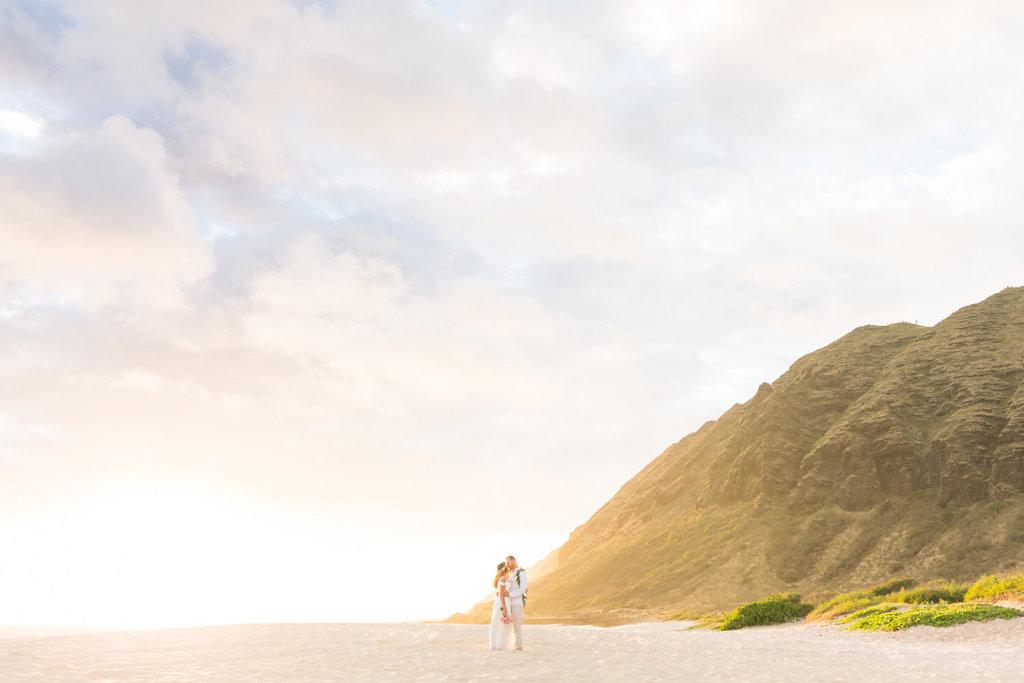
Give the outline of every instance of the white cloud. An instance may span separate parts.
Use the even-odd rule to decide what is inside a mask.
[[[44,120],[33,117],[23,112],[9,109],[0,109],[0,129],[9,135],[18,138],[22,138],[33,139],[39,136],[46,124]]]
[[[98,129],[75,131],[33,156],[8,155],[0,158],[0,212],[4,217],[4,249],[0,256],[0,273],[14,289],[43,290],[66,296],[87,305],[133,299],[147,305],[179,307],[186,304],[181,288],[196,283],[210,273],[213,259],[198,234],[175,173],[170,169],[161,137],[152,130],[138,127],[123,116],[109,117]]]
[[[421,410],[472,409],[483,400],[512,409],[530,400],[545,401],[555,388],[533,366],[533,354],[544,354],[561,343],[567,325],[536,304],[506,296],[485,281],[464,280],[444,283],[431,297],[413,292],[397,267],[375,258],[363,259],[349,252],[333,253],[316,239],[303,239],[289,249],[280,269],[258,275],[253,286],[250,311],[242,317],[246,338],[258,348],[301,358],[320,376],[320,383],[332,383],[339,398],[388,415],[409,415]]]

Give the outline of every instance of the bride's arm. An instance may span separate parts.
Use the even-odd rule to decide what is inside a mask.
[[[502,609],[503,614],[509,614],[508,609],[507,601],[506,600],[508,596],[507,584],[507,580],[502,580],[499,584],[499,590],[500,598]]]

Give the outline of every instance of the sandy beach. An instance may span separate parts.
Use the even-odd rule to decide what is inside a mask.
[[[686,630],[683,623],[655,623],[609,628],[546,625],[529,627],[526,653],[487,651],[484,626],[419,624],[348,625],[344,624],[293,624],[229,626],[40,637],[9,637],[0,639],[0,678],[5,681],[67,680],[71,681],[292,680],[381,681],[431,680],[444,681],[506,680],[535,681],[741,680],[864,681],[896,676],[905,681],[926,679],[1003,681],[1020,680],[1024,647],[1024,619],[939,629],[923,627],[896,633],[848,633],[829,626],[798,625],[749,629],[727,633]]]

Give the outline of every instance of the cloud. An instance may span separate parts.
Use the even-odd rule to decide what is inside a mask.
[[[335,253],[315,238],[304,238],[290,247],[280,269],[263,273],[254,280],[249,309],[242,318],[246,340],[259,349],[301,358],[308,369],[319,376],[319,385],[331,385],[338,400],[361,404],[363,408],[401,419],[426,412],[477,411],[482,402],[509,410],[532,400],[546,401],[556,387],[533,367],[539,357],[557,348],[572,326],[531,301],[509,297],[484,281],[469,279],[446,281],[429,296],[413,291],[397,267],[375,258],[362,258],[350,252]]]
[[[87,305],[111,303],[127,297],[145,305],[178,307],[187,304],[181,289],[201,281],[213,269],[212,257],[199,235],[174,173],[170,169],[161,136],[120,116],[111,116],[98,129],[69,132],[31,156],[9,154],[0,159],[0,211],[4,216],[4,250],[0,258],[0,272],[13,290],[46,291]]]
[[[7,109],[0,109],[0,129],[9,135],[18,138],[24,138],[33,139],[37,137],[43,129],[46,122],[19,111]]]

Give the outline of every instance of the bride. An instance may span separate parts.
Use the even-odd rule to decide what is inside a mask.
[[[509,570],[504,561],[498,565],[493,585],[496,590],[495,597],[492,608],[492,615],[489,634],[489,644],[491,650],[501,650],[510,649],[512,625],[510,617],[507,586]]]

